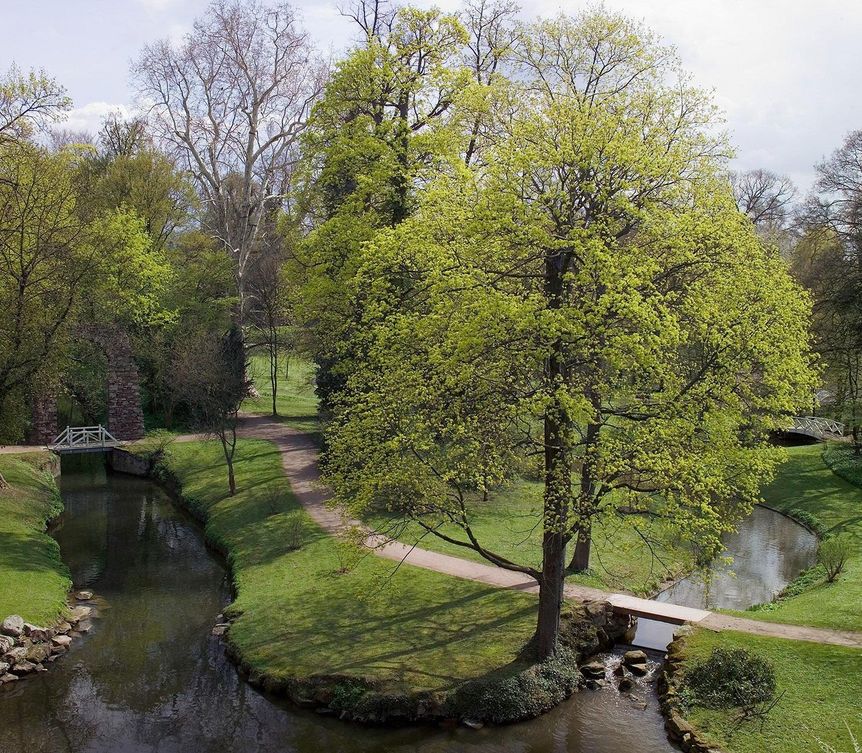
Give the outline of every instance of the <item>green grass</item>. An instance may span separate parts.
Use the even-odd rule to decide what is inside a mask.
[[[825,463],[820,444],[789,448],[787,461],[782,465],[774,482],[764,490],[764,499],[769,506],[782,511],[797,509],[805,510],[818,517],[830,535],[841,534],[850,537],[854,545],[854,553],[845,571],[834,584],[827,584],[824,578],[814,578],[811,587],[803,593],[756,610],[742,613],[747,617],[778,622],[857,631],[862,630],[862,489],[837,476]]]
[[[784,694],[761,727],[760,721],[746,722],[734,732],[734,713],[693,707],[686,718],[728,753],[812,753],[820,750],[818,739],[843,751],[849,749],[849,738],[845,723],[859,733],[862,722],[859,703],[862,696],[862,651],[848,648],[822,645],[808,642],[760,637],[732,632],[715,633],[707,630],[698,630],[686,639],[686,663],[707,657],[713,647],[746,648],[768,658],[775,667],[778,692]]]
[[[691,569],[693,563],[686,548],[658,521],[653,521],[640,516],[621,516],[598,521],[594,526],[590,573],[569,575],[569,581],[607,590],[627,590],[640,595],[653,595],[662,581],[679,576]],[[504,492],[495,495],[486,502],[474,503],[475,514],[470,522],[478,540],[483,546],[513,561],[539,567],[541,562],[542,532],[541,527],[542,483],[523,481]],[[421,547],[477,561],[486,561],[474,550],[449,543],[433,535],[427,534],[416,524],[403,525],[379,514],[369,520],[374,527],[409,544],[418,543]],[[454,526],[446,526],[440,531],[463,539],[464,535]],[[651,540],[653,552],[638,532]]]
[[[0,455],[0,471],[10,486],[0,489],[0,620],[12,614],[19,614],[27,621],[37,624],[50,624],[60,616],[66,604],[66,594],[71,585],[67,568],[61,561],[59,547],[55,540],[45,533],[46,522],[62,512],[62,505],[57,488],[50,473],[40,469],[47,459],[46,453],[31,453],[24,455]]]
[[[218,445],[208,441],[172,445],[167,464],[182,483],[184,496],[206,519],[206,536],[228,553],[239,594],[229,612],[240,615],[231,629],[231,639],[254,669],[279,678],[332,674],[373,678],[394,689],[441,690],[450,688],[466,679],[483,676],[501,667],[522,668],[517,655],[534,630],[536,603],[532,596],[492,588],[364,555],[347,573],[338,573],[344,563],[359,555],[322,532],[306,515],[289,490],[275,446],[265,441],[241,440],[236,465],[239,492],[233,499],[226,494],[226,477]],[[298,526],[304,530],[300,549],[290,549]]]
[[[284,361],[279,368],[280,372],[276,400],[276,407],[279,419],[291,427],[316,434],[321,431],[317,413],[317,398],[314,391],[314,364],[298,358],[290,358],[289,375],[285,380],[284,373]],[[245,400],[242,407],[245,412],[272,415],[272,390],[269,375],[269,363],[268,356],[257,354],[250,357],[250,371],[252,379],[260,396]]]
[[[660,524],[640,518],[630,517],[600,521],[595,527],[591,572],[570,576],[573,581],[598,588],[631,591],[640,595],[652,595],[662,582],[682,575],[690,570],[693,563],[686,548],[678,544]],[[535,566],[541,563],[541,528],[536,526],[541,506],[542,484],[525,481],[478,507],[472,524],[479,540],[490,549],[506,557]],[[280,420],[290,426],[320,436],[321,428],[317,415],[317,400],[313,390],[314,366],[310,362],[295,358],[291,360],[289,380],[279,385],[276,404]],[[251,357],[251,372],[260,397],[244,401],[243,410],[254,413],[272,415],[268,356],[258,354]],[[481,556],[472,550],[450,544],[434,536],[422,536],[422,530],[416,524],[397,529],[397,538],[411,544],[421,541],[421,547],[478,561],[484,561]],[[391,532],[392,523],[384,515],[368,519],[375,527]],[[652,552],[637,530],[651,539]]]

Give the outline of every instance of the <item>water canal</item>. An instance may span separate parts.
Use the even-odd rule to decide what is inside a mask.
[[[172,504],[163,490],[148,480],[106,474],[100,463],[79,459],[64,462],[61,487],[66,509],[54,531],[77,588],[93,589],[100,599],[100,615],[90,633],[48,671],[0,690],[0,753],[247,753],[388,752],[453,753],[458,750],[485,753],[613,753],[623,750],[662,753],[675,750],[666,740],[653,685],[642,681],[632,693],[620,694],[611,683],[599,691],[583,691],[547,715],[522,725],[478,730],[421,727],[390,730],[361,728],[297,709],[260,693],[242,681],[210,629],[230,596],[226,569],[205,547],[199,527]],[[780,553],[768,559],[785,577],[791,572]],[[754,547],[760,539],[743,538],[738,541]],[[779,582],[770,576],[768,589]],[[793,542],[781,539],[779,549]]]

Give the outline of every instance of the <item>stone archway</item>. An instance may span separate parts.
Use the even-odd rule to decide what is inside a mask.
[[[140,374],[134,361],[130,340],[127,333],[120,327],[113,325],[87,325],[76,330],[79,336],[89,340],[103,350],[107,358],[107,429],[119,440],[135,440],[145,435],[140,395]],[[30,442],[45,445],[53,440],[57,432],[57,401],[54,395],[40,395],[33,400]]]

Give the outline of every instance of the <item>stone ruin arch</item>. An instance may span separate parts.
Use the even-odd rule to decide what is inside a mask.
[[[86,325],[75,330],[77,335],[92,342],[105,353],[107,360],[107,429],[119,440],[132,440],[140,438],[145,434],[140,394],[140,374],[134,361],[130,339],[126,331],[115,325]],[[35,444],[49,444],[57,434],[58,411],[56,395],[44,394],[36,397],[33,402],[30,441]]]

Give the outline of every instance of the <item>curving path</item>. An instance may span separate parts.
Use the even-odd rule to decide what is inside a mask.
[[[759,621],[619,594],[614,594],[576,584],[566,584],[565,597],[575,600],[605,600],[613,604],[617,611],[672,623],[692,623],[714,630],[731,630],[758,635],[858,648],[862,649],[862,633],[817,628]],[[321,482],[317,461],[319,452],[308,435],[264,416],[243,415],[239,432],[242,437],[270,440],[278,447],[284,471],[297,498],[315,522],[331,535],[337,535],[351,527],[359,525],[358,521],[345,519],[340,512],[328,505],[329,494]],[[538,583],[528,576],[500,568],[410,546],[372,534],[365,540],[378,556],[430,570],[499,587],[534,593],[538,593]]]
[[[676,624],[691,623],[714,630],[731,630],[757,635],[821,643],[862,649],[862,633],[760,621],[620,594],[574,584],[565,584],[566,598],[580,601],[595,600],[609,601],[617,611]],[[346,518],[338,511],[328,505],[329,494],[321,482],[317,461],[319,452],[308,435],[265,416],[244,414],[239,429],[240,436],[271,441],[278,447],[283,468],[295,495],[314,521],[330,534],[337,535],[360,523]],[[527,575],[472,561],[407,545],[371,533],[365,541],[377,556],[493,586],[538,594],[538,583]],[[1,446],[0,455],[45,450],[43,446]],[[200,433],[176,436],[176,441],[189,441],[208,438]]]

